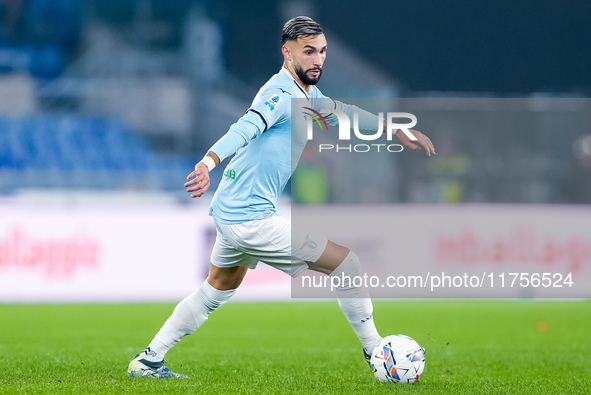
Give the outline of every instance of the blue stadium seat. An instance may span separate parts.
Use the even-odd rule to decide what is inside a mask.
[[[193,168],[196,158],[184,158],[176,157],[164,158],[151,147],[142,136],[130,130],[119,120],[103,117],[64,114],[56,115],[0,118],[0,171],[4,181],[6,174],[13,174],[13,180],[1,188],[0,193],[6,193],[11,188],[103,188],[107,189],[138,188],[173,190],[182,190],[182,184],[187,173]]]

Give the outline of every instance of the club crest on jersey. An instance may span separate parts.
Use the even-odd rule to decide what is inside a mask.
[[[265,105],[269,106],[271,112],[272,111],[273,111],[278,104],[282,101],[282,98],[277,94],[273,94],[265,103]]]

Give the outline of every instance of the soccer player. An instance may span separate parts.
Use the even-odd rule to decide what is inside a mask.
[[[359,113],[359,129],[377,132],[379,123],[376,116],[360,109],[325,97],[315,85],[320,79],[327,49],[327,42],[320,25],[310,18],[301,16],[290,20],[283,26],[282,41],[283,67],[260,89],[248,111],[216,142],[188,176],[185,185],[192,198],[201,197],[210,185],[209,172],[224,159],[236,154],[228,165],[210,206],[210,214],[214,219],[217,235],[211,256],[209,275],[198,290],[181,301],[145,350],[129,363],[128,374],[133,377],[183,377],[164,366],[164,355],[178,342],[204,324],[210,314],[229,300],[235,292],[249,268],[255,268],[258,262],[263,262],[296,277],[307,268],[330,276],[362,276],[360,261],[355,253],[328,240],[324,236],[291,228],[290,222],[276,213],[277,202],[297,163],[304,144],[292,143],[291,98],[307,99],[311,108],[326,109],[327,100],[337,110],[343,111],[351,117],[354,112]],[[366,360],[381,338],[374,324],[372,304],[366,289],[349,284],[342,284],[335,290],[339,305],[362,344]],[[402,144],[414,150],[424,149],[428,155],[436,154],[430,139],[418,131],[410,130],[416,140],[399,131],[395,134]],[[336,123],[336,117],[326,113],[327,122]]]

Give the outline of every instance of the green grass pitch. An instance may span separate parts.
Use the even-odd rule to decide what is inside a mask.
[[[300,394],[591,394],[591,301],[461,301],[457,300],[425,301],[379,301],[374,302],[375,321],[382,335],[401,333],[412,336],[427,349],[425,370],[419,383],[412,385],[397,385],[377,383],[364,361],[359,342],[334,301],[265,303],[231,302],[213,314],[208,322],[193,335],[186,338],[167,355],[168,367],[190,377],[185,380],[132,379],[125,375],[128,361],[146,345],[174,308],[172,304],[132,304],[0,305],[0,393],[89,393]]]

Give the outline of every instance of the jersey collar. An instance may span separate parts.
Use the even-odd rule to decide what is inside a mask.
[[[285,67],[282,67],[280,71],[283,72],[289,76],[306,97],[308,99],[309,99],[309,95],[307,94],[305,90],[293,77]]]

